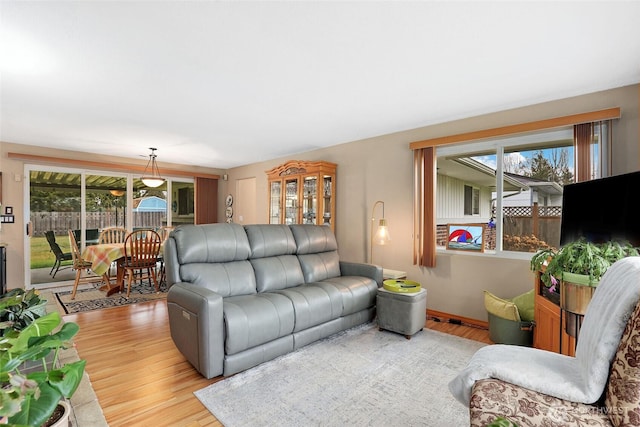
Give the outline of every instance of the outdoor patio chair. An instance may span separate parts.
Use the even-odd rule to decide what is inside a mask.
[[[72,255],[70,252],[64,253],[61,248],[56,242],[55,235],[53,231],[46,231],[44,234],[46,239],[49,244],[51,252],[53,252],[55,259],[54,264],[49,274],[54,278],[59,270],[63,269],[71,268],[71,265],[60,268],[63,261],[68,261],[72,260]]]

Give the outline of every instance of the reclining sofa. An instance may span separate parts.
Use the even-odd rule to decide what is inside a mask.
[[[341,331],[374,320],[377,290],[382,284],[382,269],[378,266],[340,261],[335,237],[329,227],[314,225],[282,225],[276,224],[246,225],[218,223],[203,225],[182,225],[173,230],[164,245],[166,277],[169,288],[167,299],[171,336],[176,346],[197,371],[207,378],[232,375]]]

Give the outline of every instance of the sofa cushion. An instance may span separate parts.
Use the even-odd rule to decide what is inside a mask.
[[[294,311],[292,303],[286,296],[274,293],[261,293],[253,295],[229,297],[224,299],[223,306],[225,325],[225,354],[234,354],[274,340],[292,333],[294,326]]]
[[[308,283],[320,281],[331,278],[341,276],[339,258],[337,251],[327,252],[312,254],[298,255],[298,259],[304,276],[304,281]]]
[[[191,263],[180,266],[180,274],[182,281],[192,283],[209,289],[225,297],[237,295],[256,294],[256,282],[253,268],[250,262],[246,260],[240,261],[220,263]]]
[[[170,234],[175,241],[178,262],[182,265],[192,263],[214,263],[244,260],[248,259],[250,254],[250,246],[244,229],[241,225],[232,223],[217,223],[191,227],[178,227]]]
[[[378,289],[376,281],[369,278],[357,276],[340,276],[313,283],[314,285],[324,287],[329,294],[329,288],[333,288],[339,292],[342,303],[342,316],[346,316],[366,309],[375,305]]]
[[[283,290],[277,292],[290,299],[293,305],[295,314],[295,322],[294,333],[341,317],[343,310],[343,299],[341,294],[336,288],[319,284],[307,284]]]
[[[485,427],[500,417],[506,418],[520,427],[547,426],[573,426],[577,427],[586,426],[611,426],[605,408],[601,408],[591,405],[568,401],[533,391],[496,379],[485,379],[474,383],[469,408],[471,427]]]
[[[304,279],[298,258],[294,255],[282,255],[263,258],[253,259],[250,261],[255,271],[256,287],[258,292],[265,292],[278,290],[300,285],[304,283]]]
[[[608,384],[606,390],[605,406],[616,410],[611,410],[609,416],[614,426],[621,426],[640,425],[640,303],[635,309],[625,328],[616,354],[612,363]]]
[[[252,259],[283,255],[292,255],[296,253],[297,247],[292,233],[288,225],[277,224],[258,224],[254,225],[246,225],[245,229],[250,246]]]
[[[336,239],[330,227],[326,226],[320,226],[304,224],[289,225],[295,239],[297,246],[297,255],[334,251],[337,251],[338,248]]]

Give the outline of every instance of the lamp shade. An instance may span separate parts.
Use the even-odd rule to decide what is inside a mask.
[[[155,154],[156,148],[148,148],[151,150],[151,154],[149,156],[149,160],[142,176],[141,181],[148,187],[158,187],[166,181],[161,176],[157,165],[156,160],[157,155]]]
[[[161,186],[164,182],[164,178],[150,177],[146,177],[142,176],[141,179],[143,183],[144,184],[148,187],[153,187],[153,188]]]
[[[387,222],[384,216],[384,201],[376,201],[374,205],[372,210],[371,221],[371,225],[369,261],[371,264],[373,261],[373,245],[386,245],[391,240],[388,227]],[[379,221],[375,234],[374,235],[375,213],[375,209],[377,205],[382,205],[382,217]]]
[[[374,243],[378,245],[386,245],[391,239],[388,228],[387,223],[385,218],[379,220],[379,224],[376,233],[374,237]]]

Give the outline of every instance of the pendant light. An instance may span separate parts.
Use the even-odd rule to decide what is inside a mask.
[[[156,148],[149,148],[151,151],[147,165],[141,178],[142,182],[148,187],[158,187],[166,181],[160,175],[158,167],[156,161],[157,155],[155,154]],[[147,174],[149,170],[150,174]]]

